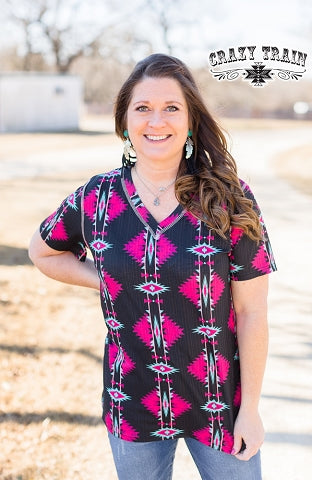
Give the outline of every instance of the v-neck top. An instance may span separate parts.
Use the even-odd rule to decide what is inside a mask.
[[[232,228],[226,238],[222,238],[180,205],[164,220],[158,223],[144,206],[133,184],[130,168],[121,168],[94,177],[67,197],[56,211],[42,223],[40,228],[43,239],[52,249],[72,251],[80,261],[85,261],[87,248],[91,251],[101,284],[101,304],[107,331],[103,364],[103,419],[109,431],[124,440],[142,442],[191,437],[215,449],[230,453],[232,449],[234,424],[240,405],[240,366],[236,332],[236,320],[231,293],[231,281],[248,280],[271,272],[276,269],[271,247],[259,208],[249,187],[242,181],[244,194],[253,201],[263,227],[263,239],[258,243],[253,241],[238,228]]]
[[[165,231],[178,221],[185,213],[183,208],[179,203],[177,206],[173,211],[173,212],[160,222],[157,222],[153,216],[144,205],[138,193],[137,192],[132,179],[131,170],[129,169],[124,169],[122,173],[121,180],[123,190],[128,200],[129,204],[132,208],[135,213],[145,226],[150,232],[153,238],[157,238],[162,233]]]

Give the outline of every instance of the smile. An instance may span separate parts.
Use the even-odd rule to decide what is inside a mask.
[[[157,141],[164,140],[170,137],[170,135],[158,135],[160,136],[152,135],[145,135],[146,138],[153,141]]]

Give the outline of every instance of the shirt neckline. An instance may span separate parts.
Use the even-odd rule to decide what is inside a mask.
[[[154,238],[159,238],[159,236],[178,222],[185,214],[185,210],[179,203],[177,206],[167,217],[160,222],[157,222],[156,220],[147,208],[146,208],[136,190],[136,188],[133,182],[131,172],[131,168],[122,167],[121,182],[123,190],[131,207],[139,219],[148,229]]]

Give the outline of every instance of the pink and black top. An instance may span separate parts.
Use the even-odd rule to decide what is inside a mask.
[[[56,212],[41,224],[41,236],[52,249],[72,251],[82,262],[89,248],[101,281],[101,303],[107,330],[104,360],[103,420],[111,433],[125,440],[142,442],[190,437],[218,450],[230,453],[233,445],[233,428],[240,404],[240,373],[235,314],[231,298],[231,281],[247,280],[270,273],[276,269],[270,245],[260,211],[248,186],[242,182],[245,195],[253,201],[263,227],[263,240],[259,243],[252,241],[238,228],[233,228],[225,240],[179,205],[170,216],[158,224],[145,207],[137,193],[131,177],[131,168],[122,168],[95,177],[66,198]]]

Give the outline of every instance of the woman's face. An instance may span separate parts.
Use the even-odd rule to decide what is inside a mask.
[[[165,163],[169,166],[178,165],[181,161],[183,149],[186,141],[189,127],[189,119],[187,103],[179,83],[175,80],[171,78],[158,78],[146,77],[134,87],[133,94],[127,112],[127,128],[139,162],[149,161],[150,162]]]

